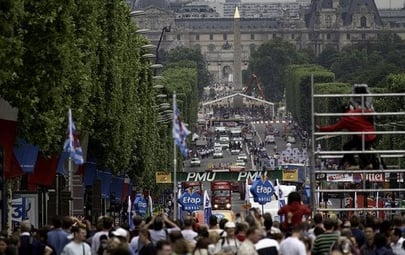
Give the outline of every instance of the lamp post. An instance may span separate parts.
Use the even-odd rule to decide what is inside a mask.
[[[164,35],[166,32],[170,32],[171,30],[171,26],[166,26],[162,28],[160,36],[155,52],[156,57],[155,60],[155,64],[158,64],[159,62],[159,51],[161,43],[162,40]],[[154,73],[155,76],[157,71],[157,70],[155,68]]]

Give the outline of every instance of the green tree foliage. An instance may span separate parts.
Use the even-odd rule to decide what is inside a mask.
[[[307,54],[303,52],[298,52],[293,45],[281,39],[275,39],[260,46],[257,50],[252,53],[248,70],[249,72],[257,75],[264,86],[265,94],[267,100],[278,102],[283,98],[285,86],[286,74],[286,68],[292,64],[299,64],[308,63],[309,60]]]
[[[21,57],[23,52],[22,41],[22,32],[19,26],[23,16],[23,3],[19,0],[3,0],[1,3],[0,28],[0,77],[0,96],[4,96],[9,88],[12,81],[17,78],[17,69],[22,65],[22,61]]]
[[[0,56],[3,64],[0,68],[0,90],[1,96],[19,110],[18,128],[19,136],[25,138],[28,142],[39,145],[41,152],[48,156],[60,153],[66,134],[68,108],[72,108],[74,120],[81,139],[88,140],[88,158],[96,159],[100,169],[109,169],[115,174],[125,172],[131,176],[148,176],[165,163],[171,152],[160,145],[169,142],[167,132],[162,132],[157,123],[157,112],[155,106],[156,91],[152,87],[150,61],[140,57],[146,53],[140,46],[148,43],[145,38],[135,33],[136,27],[129,17],[129,10],[124,1],[85,1],[73,0],[61,1],[51,0],[46,2],[30,0],[23,1],[3,1],[4,20],[0,21]]]
[[[294,118],[304,130],[311,131],[311,75],[315,76],[314,77],[314,82],[318,83],[333,82],[334,80],[334,74],[320,66],[314,65],[290,65],[286,73],[286,78],[285,82],[286,86],[286,95],[287,111],[291,112]]]
[[[202,96],[204,87],[211,83],[211,77],[208,71],[206,63],[200,51],[201,50],[183,47],[179,47],[164,53],[166,54],[164,56],[165,61],[164,62],[165,66],[174,63],[178,65],[186,67],[189,63],[193,67],[195,67],[197,71],[198,83],[198,96],[200,97]]]

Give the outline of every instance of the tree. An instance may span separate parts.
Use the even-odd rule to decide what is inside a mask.
[[[198,80],[198,96],[200,99],[203,94],[203,88],[211,83],[211,77],[208,71],[207,66],[202,54],[201,54],[200,50],[183,47],[179,47],[164,53],[164,65],[168,67],[170,64],[175,63],[180,66],[187,67],[190,63],[192,67],[196,67]]]
[[[265,95],[268,100],[277,102],[283,98],[285,85],[284,84],[287,65],[307,63],[308,59],[306,54],[302,52],[297,52],[293,45],[281,39],[275,39],[260,46],[257,50],[252,53],[248,71],[257,75],[264,85]]]

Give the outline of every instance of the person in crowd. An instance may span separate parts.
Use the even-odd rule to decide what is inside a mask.
[[[248,229],[246,235],[247,238],[246,239],[241,245],[237,253],[237,255],[258,255],[257,251],[256,250],[255,244],[260,240],[262,235],[261,234],[262,231],[258,228],[254,226]]]
[[[187,242],[183,237],[180,230],[174,230],[169,233],[169,239],[172,246],[173,252],[176,255],[186,255],[190,253],[190,248]]]
[[[52,220],[53,229],[47,233],[47,244],[55,249],[56,255],[60,255],[64,247],[68,242],[68,235],[70,234],[70,230],[73,224],[73,219],[69,216],[65,216],[62,220],[58,217],[54,217]],[[62,227],[63,224],[63,229]]]
[[[323,229],[323,217],[321,213],[316,213],[313,218],[313,220],[314,226],[308,230],[308,234],[309,236],[312,240],[313,241],[315,240],[317,233],[316,235],[315,230],[318,226],[319,227],[318,230],[319,232],[319,228],[322,229]]]
[[[208,251],[209,239],[210,238],[202,237],[200,238],[199,238],[191,255],[209,255]]]
[[[375,250],[375,254],[378,255],[394,255],[394,254],[390,248],[388,247],[387,238],[385,234],[381,233],[377,233],[374,237],[374,243],[376,248]]]
[[[273,229],[272,222],[273,224],[272,218],[270,213],[265,213],[263,216],[264,222],[263,220],[264,229],[264,233],[265,233],[264,237],[255,244],[256,249],[259,255],[277,255],[279,250],[279,242],[272,238],[272,227]]]
[[[139,232],[139,240],[142,245],[142,247],[139,252],[138,254],[141,255],[146,255],[155,254],[155,248],[153,244],[152,245],[151,236],[149,230],[145,228],[142,228]]]
[[[33,239],[31,245],[31,251],[30,255],[51,255],[56,254],[56,252],[53,248],[48,245],[47,244],[47,234],[50,228],[49,226],[45,226],[36,232],[36,234]]]
[[[325,218],[323,222],[325,232],[317,236],[316,237],[313,246],[312,251],[312,255],[323,255],[329,253],[329,252],[331,248],[332,244],[336,242],[339,236],[335,231],[335,225],[336,227],[335,220],[334,220],[330,218]]]
[[[289,232],[292,228],[293,227],[301,224],[304,216],[308,216],[311,214],[311,210],[307,206],[302,204],[301,197],[300,193],[296,192],[291,192],[288,196],[288,204],[279,209],[278,214],[278,215],[283,216],[285,220],[282,224],[282,230],[285,232]]]
[[[30,254],[31,252],[31,246],[33,238],[31,234],[32,227],[30,221],[26,220],[21,222],[20,229],[21,233],[20,234],[20,242],[18,254]]]
[[[208,251],[210,255],[214,254],[215,253],[216,245],[221,238],[218,232],[216,231],[210,231],[209,234],[208,238],[209,240]]]
[[[86,227],[85,225],[78,223],[76,223],[73,227],[72,225],[71,231],[73,235],[73,240],[66,245],[62,251],[61,255],[91,255],[91,250],[89,245],[85,242],[87,234]]]
[[[350,221],[351,229],[352,233],[356,240],[358,246],[360,247],[364,245],[365,241],[365,236],[363,232],[360,228],[360,219],[357,215],[353,215],[350,217]]]
[[[139,232],[143,223],[143,220],[141,216],[137,215],[135,217],[134,215],[133,221],[134,225],[133,236],[130,242],[130,248],[133,252],[136,255],[138,255],[139,250],[142,248],[142,245],[139,240]]]
[[[223,231],[223,230],[219,228],[218,223],[218,219],[216,215],[211,215],[209,219],[209,231],[215,231],[219,233],[217,234],[221,234]]]
[[[249,227],[249,225],[245,222],[243,221],[239,223],[236,223],[236,238],[241,242],[243,242],[246,238],[246,232]]]
[[[347,255],[355,255],[353,247],[353,245],[350,239],[346,237],[339,237],[333,245],[332,244],[331,251],[340,251],[342,254]]]
[[[375,229],[374,224],[367,224],[364,229],[365,239],[365,243],[360,247],[360,251],[362,255],[374,255],[375,253],[375,247],[374,243]]]
[[[375,128],[373,123],[368,116],[358,115],[363,112],[371,112],[371,110],[365,109],[359,108],[361,107],[354,108],[349,105],[343,105],[342,108],[343,113],[350,114],[354,114],[349,116],[342,116],[338,122],[332,125],[324,126],[315,126],[321,132],[331,132],[343,130],[347,130],[353,132],[374,132]],[[369,151],[373,144],[376,139],[376,134],[372,133],[363,135],[353,135],[351,140],[343,145],[343,150],[348,151],[354,149],[358,150],[362,150],[364,141],[364,149]],[[341,168],[343,166],[347,169],[354,169],[358,167],[353,154],[344,154],[341,164]],[[372,169],[372,162],[370,156],[366,154],[362,153],[359,156],[363,165],[359,166],[363,169]]]
[[[112,218],[107,216],[102,216],[104,217],[100,217],[99,220],[98,225],[99,223],[102,227],[102,229],[94,234],[93,238],[92,236],[91,249],[92,255],[98,255],[98,253],[100,246],[100,239],[102,236],[106,236],[107,238],[109,235],[110,230],[113,228],[113,220]],[[102,238],[105,239],[104,237]]]
[[[405,244],[403,236],[402,238],[402,233],[401,229],[397,228],[394,228],[392,231],[390,239],[391,243],[391,248],[394,254],[397,255],[405,255]]]
[[[394,228],[399,228],[401,230],[402,234],[402,236],[405,236],[405,217],[404,215],[396,214],[393,217],[393,224]]]
[[[115,248],[119,247],[123,247],[129,250],[130,250],[131,254],[133,254],[132,250],[129,247],[129,240],[130,236],[129,231],[126,230],[126,229],[119,227],[114,230],[110,232],[110,237],[108,243],[108,250],[110,254],[112,250],[113,250],[111,245],[109,244],[113,243],[115,244]]]
[[[156,216],[154,215],[151,220],[147,223],[145,224],[145,228],[148,228],[151,234],[151,238],[152,242],[155,246],[159,240],[167,240],[169,235],[172,231],[180,231],[180,228],[164,214]]]
[[[167,240],[159,240],[156,245],[156,255],[172,255],[173,252],[172,251],[171,243]]]
[[[291,232],[291,236],[290,236],[285,239],[281,241],[279,251],[280,251],[280,255],[305,255],[307,254],[306,249],[304,244],[301,240],[302,234],[302,226],[300,225],[296,225],[292,227]]]
[[[193,229],[194,221],[192,217],[186,217],[183,222],[184,222],[184,226],[182,231],[181,232],[184,238],[185,239],[189,242],[194,245],[196,242],[196,237],[199,235]]]
[[[4,236],[0,236],[0,255],[17,255],[17,249],[14,247],[9,246],[10,241]]]
[[[217,242],[216,246],[215,253],[223,252],[230,255],[235,254],[241,245],[240,241],[237,239],[235,234],[236,230],[236,224],[233,222],[229,221],[225,224],[224,229],[225,233],[226,231],[226,235],[222,236],[222,238]]]

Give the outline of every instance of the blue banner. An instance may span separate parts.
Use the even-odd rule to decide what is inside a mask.
[[[63,151],[60,156],[57,168],[56,173],[63,175],[67,175],[68,174],[67,172],[68,168],[68,164],[67,160],[69,159],[69,153],[64,151]],[[65,170],[66,168],[66,172]]]
[[[123,192],[124,178],[122,177],[113,176],[111,180],[110,187],[110,194],[113,193],[115,194],[116,200],[116,201],[120,202],[121,200],[122,194]]]
[[[134,205],[135,213],[141,216],[144,216],[146,214],[148,206],[147,207],[147,202],[143,195],[139,193],[138,193],[135,198]]]
[[[107,172],[97,171],[97,178],[101,180],[101,197],[104,199],[108,199],[110,194],[110,186],[112,178],[112,176],[111,172]]]
[[[14,147],[14,154],[21,168],[24,173],[32,173],[34,172],[34,168],[36,163],[39,150],[39,147],[31,144],[26,143],[26,141],[22,139],[18,139],[17,143]]]
[[[84,168],[83,183],[87,186],[93,186],[95,179],[96,181],[97,171],[96,164],[92,162],[87,162],[86,164],[85,162]]]
[[[186,191],[178,198],[178,202],[182,207],[182,209],[189,212],[193,212],[199,210],[200,210],[200,208],[203,203],[203,199],[200,193],[198,192],[194,192],[190,194],[188,191]]]
[[[263,181],[259,175],[254,182],[252,184],[250,191],[253,195],[254,201],[259,203],[259,204],[263,205],[269,202],[271,202],[272,197],[274,193],[274,188],[272,184],[269,180],[265,180]]]

